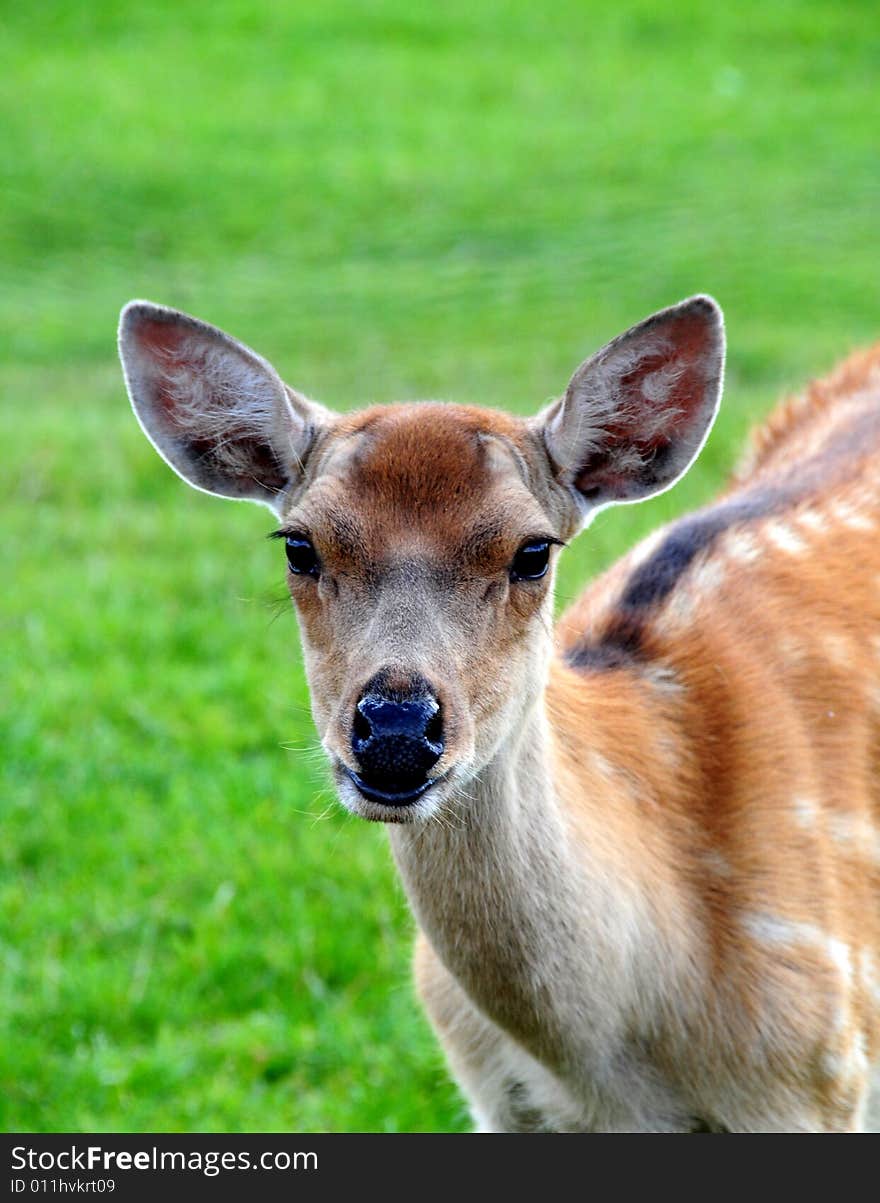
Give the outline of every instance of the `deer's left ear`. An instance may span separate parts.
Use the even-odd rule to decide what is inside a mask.
[[[709,296],[695,296],[646,319],[606,345],[577,369],[564,396],[539,418],[539,426],[558,479],[572,490],[583,514],[608,504],[637,501],[668,489],[687,469],[703,445],[717,413],[721,393],[724,361],[724,325],[720,308]]]

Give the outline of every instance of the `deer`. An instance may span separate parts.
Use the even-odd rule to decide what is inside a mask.
[[[719,409],[726,353],[723,314],[714,299],[700,294],[653,314],[597,350],[576,369],[564,393],[529,419],[474,406],[429,401],[377,406],[338,415],[285,384],[267,360],[219,329],[171,308],[135,300],[122,310],[118,343],[130,401],[145,434],[172,469],[197,490],[262,503],[275,513],[301,638],[315,724],[343,807],[365,820],[384,823],[416,925],[415,986],[480,1132],[642,1132],[859,1131],[878,1122],[878,1013],[880,1009],[880,560],[880,345],[855,353],[780,409],[755,433],[744,461],[715,501],[656,530],[597,578],[553,627],[553,581],[560,551],[606,507],[636,503],[673,487],[699,455]]]

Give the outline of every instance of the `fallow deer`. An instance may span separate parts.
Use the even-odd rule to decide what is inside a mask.
[[[853,1131],[869,1123],[872,1062],[878,1057],[880,678],[880,348],[856,355],[769,420],[740,471],[716,502],[657,531],[598,580],[552,631],[552,583],[557,552],[608,505],[635,502],[671,487],[697,456],[715,418],[723,380],[724,330],[718,305],[701,295],[653,315],[611,342],[578,367],[563,396],[530,421],[479,408],[433,403],[384,406],[338,417],[286,386],[265,359],[217,329],[176,311],[137,300],[123,310],[119,343],[130,397],[144,431],[174,470],[202,491],[263,502],[279,516],[316,722],[344,807],[385,824],[418,926],[417,987],[480,1129],[523,1131]]]

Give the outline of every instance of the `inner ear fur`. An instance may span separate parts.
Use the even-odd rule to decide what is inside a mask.
[[[132,301],[122,310],[119,332],[119,350],[131,403],[144,432],[170,466],[193,487],[222,496],[259,501],[279,512],[285,493],[298,477],[317,434],[330,415],[284,384],[272,366],[252,349],[217,328],[184,313],[144,301]]]
[[[545,445],[560,480],[572,489],[581,508],[587,510],[614,503],[638,501],[667,489],[688,469],[708,436],[720,402],[724,360],[724,329],[721,309],[711,297],[699,295],[652,315],[603,347],[576,369],[563,398],[542,416],[541,427]]]

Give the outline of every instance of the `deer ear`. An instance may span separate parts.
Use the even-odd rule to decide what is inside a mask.
[[[685,472],[700,450],[714,421],[721,395],[724,358],[724,329],[721,309],[709,296],[695,296],[646,319],[606,345],[577,369],[563,398],[539,418],[544,439],[557,478],[573,490],[582,514],[613,503],[635,502],[667,489]]]
[[[222,496],[259,501],[280,513],[285,492],[299,477],[315,437],[331,415],[285,386],[271,365],[246,346],[216,328],[180,312],[143,301],[131,301],[122,311],[119,330],[119,350],[131,403],[145,433],[161,455],[177,473],[196,488]]]

